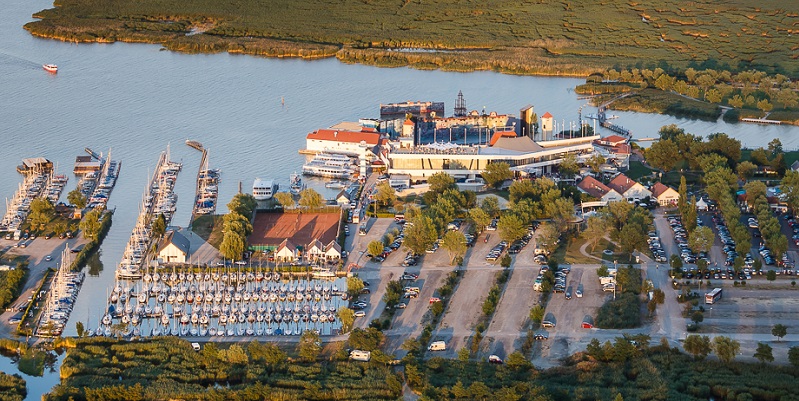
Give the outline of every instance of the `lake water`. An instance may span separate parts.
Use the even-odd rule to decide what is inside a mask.
[[[582,79],[510,76],[488,72],[458,73],[397,68],[389,69],[343,64],[334,59],[311,61],[269,59],[224,54],[190,55],[161,51],[158,45],[128,44],[74,44],[35,38],[22,29],[32,13],[51,6],[50,1],[7,0],[0,27],[0,196],[11,197],[21,179],[14,169],[24,157],[44,156],[57,163],[60,172],[71,174],[74,160],[87,146],[104,153],[111,147],[114,159],[123,161],[121,176],[108,204],[118,209],[111,230],[102,247],[101,260],[105,268],[97,277],[87,278],[66,333],[73,333],[76,320],[96,327],[102,307],[91,300],[104,299],[136,217],[140,197],[161,151],[171,144],[172,160],[183,160],[185,170],[175,187],[180,199],[173,225],[188,224],[194,189],[193,177],[199,165],[199,153],[183,144],[187,137],[202,142],[210,151],[210,167],[222,169],[219,212],[240,186],[248,192],[255,177],[276,179],[286,187],[290,173],[300,170],[305,157],[298,154],[307,132],[343,121],[377,117],[380,103],[419,100],[444,101],[450,114],[458,91],[462,89],[469,109],[514,113],[527,104],[533,104],[538,115],[550,111],[559,123],[575,121],[582,101],[571,91]],[[661,126],[674,123],[697,135],[726,132],[748,146],[763,146],[773,138],[781,138],[785,149],[799,149],[799,127],[717,123],[638,113],[611,112],[621,117],[615,122],[632,130],[637,138],[654,137]],[[58,63],[58,75],[43,72],[41,64]],[[582,113],[595,113],[595,109],[585,106]],[[3,361],[0,369],[13,372]],[[65,193],[75,186],[74,176]]]

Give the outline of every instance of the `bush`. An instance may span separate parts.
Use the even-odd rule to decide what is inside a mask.
[[[597,315],[596,323],[597,327],[605,329],[615,329],[632,328],[640,326],[641,322],[640,309],[640,300],[638,296],[632,293],[624,293],[618,296],[616,300],[611,300],[601,307]]]

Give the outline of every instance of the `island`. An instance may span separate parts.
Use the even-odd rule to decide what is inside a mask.
[[[612,68],[658,68],[680,71],[692,66],[735,70],[755,69],[795,76],[798,66],[788,50],[796,48],[793,22],[799,13],[799,6],[787,4],[766,4],[752,0],[726,4],[710,0],[687,3],[675,0],[630,2],[618,0],[600,2],[538,1],[401,1],[348,0],[270,1],[247,0],[230,3],[209,1],[145,0],[130,2],[91,0],[65,0],[56,2],[56,7],[33,14],[38,20],[24,25],[34,35],[74,42],[136,42],[157,43],[170,50],[188,52],[230,52],[276,57],[320,58],[333,56],[345,62],[456,71],[492,70],[506,73],[569,76],[582,76]]]

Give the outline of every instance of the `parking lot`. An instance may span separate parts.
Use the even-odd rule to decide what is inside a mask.
[[[13,247],[19,241],[0,239],[0,247],[3,251],[4,259],[9,260],[19,257],[27,258],[29,265],[29,273],[19,298],[10,304],[12,308],[21,304],[27,305],[27,299],[31,292],[41,280],[47,268],[56,268],[61,258],[61,253],[67,244],[72,248],[89,242],[82,238],[64,239],[55,238],[47,239],[40,237],[33,240],[28,240],[25,248]],[[16,324],[9,324],[8,321],[17,311],[3,311],[0,315],[0,336],[8,337],[11,332],[16,329]],[[46,261],[47,255],[52,260]]]
[[[531,241],[519,254],[515,255],[512,265],[512,271],[502,296],[484,337],[481,347],[482,354],[489,355],[496,355],[502,358],[519,349],[526,333],[530,309],[538,303],[540,293],[532,290],[532,285],[538,273],[540,266],[533,262],[535,242]]]

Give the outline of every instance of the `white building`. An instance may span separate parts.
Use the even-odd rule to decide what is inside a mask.
[[[623,174],[619,174],[611,180],[608,186],[623,196],[626,200],[640,200],[652,196],[652,192],[641,184],[631,179]]]
[[[576,185],[579,190],[597,199],[605,205],[610,202],[615,202],[625,199],[617,191],[597,180],[591,176],[586,176]]]
[[[159,244],[157,250],[158,258],[165,263],[186,263],[190,252],[190,241],[183,235],[176,231],[168,231]]]
[[[340,129],[322,129],[309,133],[306,137],[306,150],[313,152],[327,152],[351,155],[361,158],[372,159],[375,155],[379,154],[379,149],[382,145],[384,140],[380,134],[372,128],[362,128],[361,131],[357,131]]]
[[[659,206],[672,206],[676,205],[679,200],[680,196],[678,192],[672,188],[663,184],[659,182],[653,185],[652,190],[652,196],[657,199]]]
[[[474,178],[482,172],[488,164],[495,162],[504,162],[510,165],[512,171],[530,174],[542,174],[550,172],[553,166],[558,165],[567,154],[581,155],[593,152],[592,141],[598,139],[598,136],[537,142],[526,136],[519,137],[511,131],[507,132],[499,131],[491,138],[489,145],[473,146],[462,146],[450,143],[440,143],[414,147],[409,149],[403,148],[392,149],[388,155],[388,173],[392,175],[399,174],[407,174],[414,180],[424,180],[431,175],[440,172],[445,172],[457,178]]]

